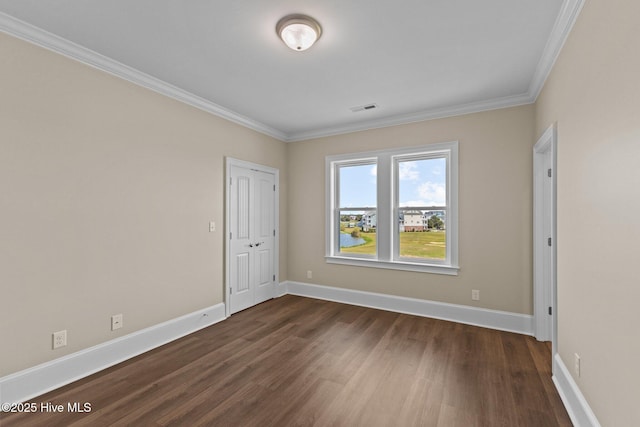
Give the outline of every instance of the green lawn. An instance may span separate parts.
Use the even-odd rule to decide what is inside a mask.
[[[429,258],[436,259],[445,259],[446,255],[446,233],[443,231],[431,231],[429,232],[404,232],[400,233],[400,256],[403,257]]]
[[[400,257],[406,257],[440,259],[445,259],[446,253],[446,235],[445,231],[433,231],[429,232],[404,232],[400,233]],[[360,237],[364,239],[365,243],[361,245],[345,248],[341,248],[341,252],[348,253],[375,255],[377,237],[375,232],[370,233],[360,232]],[[354,228],[344,228],[344,232],[351,233]]]

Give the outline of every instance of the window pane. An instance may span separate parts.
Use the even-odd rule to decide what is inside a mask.
[[[446,260],[446,254],[446,177],[446,158],[429,158],[427,159],[415,159],[397,162],[398,210],[398,235],[399,256],[427,260]]]
[[[340,225],[339,240],[340,252],[352,254],[376,255],[377,251],[376,247],[377,239],[376,231],[377,227],[377,219],[376,210],[359,211],[353,210],[340,210]]]
[[[340,166],[338,170],[340,187],[339,188],[339,194],[338,207],[342,208],[357,207],[376,207],[377,203],[376,188],[377,190],[377,169],[375,164],[367,164],[363,165],[348,165]]]

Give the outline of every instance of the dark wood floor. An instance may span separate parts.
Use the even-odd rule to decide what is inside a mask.
[[[33,400],[65,405],[69,402],[91,403],[91,412],[82,414],[4,414],[0,420],[1,426],[275,426],[530,426],[534,427],[571,426],[570,420],[551,381],[549,347],[530,337],[443,321],[286,295],[234,315],[225,321]]]

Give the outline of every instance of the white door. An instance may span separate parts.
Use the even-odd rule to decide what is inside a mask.
[[[275,297],[276,227],[276,197],[275,174],[234,164],[229,164],[228,169],[228,249],[228,300],[231,314]]]

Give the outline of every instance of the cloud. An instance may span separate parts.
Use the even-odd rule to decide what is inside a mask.
[[[409,200],[411,201],[402,202],[400,203],[400,207],[414,207],[425,206],[429,206],[430,204],[423,200]]]
[[[419,172],[417,163],[414,161],[406,161],[404,162],[399,162],[398,176],[400,181],[414,181],[419,179]]]
[[[423,206],[444,206],[446,203],[446,189],[445,184],[441,183],[435,183],[427,181],[419,185],[417,191],[421,199],[425,200],[426,204]]]
[[[377,183],[377,164],[375,164],[371,167],[370,171],[371,179],[370,177],[369,183],[376,187]]]

